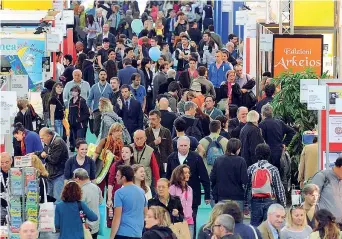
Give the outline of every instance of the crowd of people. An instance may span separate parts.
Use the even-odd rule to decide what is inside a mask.
[[[55,225],[62,239],[80,239],[84,237],[83,224],[88,226],[93,238],[97,238],[100,225],[99,205],[104,201],[106,205],[106,226],[111,229],[110,239],[142,239],[177,238],[172,225],[186,223],[191,238],[208,239],[230,238],[299,239],[313,238],[332,239],[342,238],[340,230],[342,223],[342,157],[337,159],[333,168],[321,171],[311,166],[318,161],[306,154],[314,149],[304,148],[298,180],[303,190],[304,204],[292,206],[288,211],[288,169],[282,162],[286,156],[286,148],[296,133],[294,129],[274,117],[271,103],[276,90],[269,72],[264,73],[261,86],[262,98],[255,97],[255,79],[243,71],[241,43],[236,35],[230,33],[228,43],[224,45],[220,36],[214,32],[212,1],[149,1],[144,13],[140,13],[137,1],[95,1],[93,6],[87,9],[77,1],[72,1],[75,14],[74,39],[77,56],[76,60],[69,54],[57,53],[56,79],[47,80],[41,93],[45,128],[33,124],[39,117],[27,100],[18,100],[18,113],[14,122],[13,141],[14,153],[1,153],[1,170],[5,183],[12,163],[12,156],[30,155],[41,160],[40,177],[46,179],[49,198],[56,202]],[[197,229],[196,225],[198,209],[202,201],[202,188],[205,202],[213,207],[206,224]],[[23,238],[35,238],[36,232],[34,224],[25,221],[20,230]],[[133,32],[131,24],[134,19],[142,19],[144,29],[139,33]],[[158,47],[162,53],[157,61],[150,59],[149,52],[150,47]],[[86,140],[90,133],[96,136],[96,147]],[[1,198],[2,212],[6,212],[7,202]],[[245,224],[243,220],[250,217],[250,225]]]

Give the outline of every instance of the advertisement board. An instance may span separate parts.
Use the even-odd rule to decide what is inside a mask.
[[[323,66],[323,35],[282,35],[274,34],[273,39],[273,65],[272,63],[274,77],[278,76],[282,73],[286,71],[298,72],[302,72],[308,68],[312,68],[319,76],[322,74]]]

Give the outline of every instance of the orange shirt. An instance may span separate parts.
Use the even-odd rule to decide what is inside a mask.
[[[196,103],[198,107],[202,107],[203,103],[204,103],[205,99],[204,95],[199,95],[201,96],[198,96],[191,101],[195,103]]]

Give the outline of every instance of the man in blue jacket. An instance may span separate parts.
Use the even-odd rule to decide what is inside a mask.
[[[125,84],[130,85],[131,83],[131,77],[133,74],[134,73],[139,73],[141,77],[141,85],[145,85],[144,77],[144,73],[140,70],[132,66],[132,59],[127,57],[123,59],[123,69],[119,70],[118,75],[119,80],[122,85]]]
[[[222,52],[220,51],[221,50],[217,51],[215,56],[216,60],[216,62],[208,66],[208,77],[209,81],[213,84],[215,89],[216,95],[220,95],[220,85],[224,82],[226,81],[226,74],[228,70],[231,70],[231,67],[227,64],[223,62],[222,56]]]

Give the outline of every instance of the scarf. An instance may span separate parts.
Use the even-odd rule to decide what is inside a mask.
[[[198,73],[196,69],[192,74],[189,67],[188,69],[188,72],[191,80],[191,84],[193,80],[198,77]]]
[[[134,145],[137,150],[138,151],[144,150],[142,149],[145,147],[145,143],[143,146],[137,146],[134,142]]]
[[[112,136],[113,135],[108,135],[106,139],[106,142],[101,154],[101,158],[104,162],[103,165],[104,167],[106,163],[107,151],[108,150],[113,153],[114,157],[114,161],[120,160],[121,158],[121,151],[124,145],[122,139],[118,140],[114,140]]]
[[[23,139],[21,141],[21,152],[22,156],[26,155],[26,151],[25,142],[26,132],[23,132]]]
[[[229,104],[233,103],[232,102],[232,83],[230,82],[229,81],[227,85],[228,89],[228,95],[227,96],[229,100]]]

